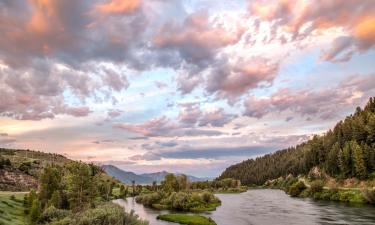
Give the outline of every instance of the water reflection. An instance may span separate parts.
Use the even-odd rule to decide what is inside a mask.
[[[222,200],[222,206],[218,207],[216,211],[203,214],[215,220],[218,225],[302,225],[314,225],[318,224],[327,225],[352,224],[371,225],[375,225],[375,207],[364,205],[350,205],[341,203],[316,201],[307,199],[291,198],[282,191],[278,190],[266,190],[261,189],[257,190],[252,190],[245,193],[237,194],[220,194],[216,195]],[[142,205],[136,203],[132,197],[125,200],[116,200],[117,203],[125,207],[128,212],[133,208],[141,218],[149,220],[151,225],[157,225],[174,224],[156,220],[156,216],[162,213],[166,213],[169,211],[159,211],[143,207]]]

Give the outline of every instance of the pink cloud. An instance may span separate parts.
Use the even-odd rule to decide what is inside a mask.
[[[304,116],[318,116],[323,119],[329,119],[335,116],[339,107],[343,108],[357,104],[359,104],[358,100],[365,100],[373,94],[375,90],[375,74],[364,76],[352,76],[346,79],[334,88],[328,88],[315,91],[303,89],[301,90],[281,89],[267,98],[259,98],[251,96],[244,102],[245,110],[244,115],[251,117],[260,118],[272,112],[282,112],[287,111]],[[358,101],[355,103],[352,101]],[[359,92],[361,95],[358,96]]]
[[[308,1],[300,0],[296,1],[292,0],[274,1],[266,1],[258,0],[250,3],[250,14],[259,18],[263,21],[268,21],[273,23],[273,35],[278,34],[277,28],[281,28],[285,31],[291,33],[293,37],[292,40],[303,39],[311,35],[314,31],[318,34],[330,28],[341,28],[345,30],[352,40],[349,44],[348,39],[339,39],[335,40],[333,47],[327,51],[330,52],[321,58],[331,61],[344,61],[350,59],[351,54],[346,54],[343,58],[336,60],[334,56],[339,55],[339,53],[351,47],[355,48],[357,52],[365,51],[371,48],[375,45],[375,19],[374,15],[375,11],[375,5],[372,0],[356,1],[358,0],[347,0],[344,5],[341,0],[326,0]]]
[[[131,13],[139,9],[141,4],[140,0],[111,0],[106,3],[96,5],[96,8],[99,12],[107,14],[122,14]]]

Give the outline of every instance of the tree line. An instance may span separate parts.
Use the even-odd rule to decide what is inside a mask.
[[[73,161],[62,166],[53,164],[46,165],[39,174],[39,185],[38,190],[32,190],[26,195],[24,200],[25,212],[31,224],[63,224],[67,225],[80,224],[135,224],[148,224],[138,220],[136,216],[132,214],[126,214],[122,208],[112,203],[105,203],[111,200],[113,188],[118,182],[104,173],[101,168],[96,165]],[[126,195],[127,189],[120,185],[120,195]]]
[[[332,177],[342,179],[354,177],[362,180],[375,177],[375,98],[371,97],[364,108],[357,107],[355,113],[347,117],[342,121],[338,122],[335,127],[324,134],[320,136],[316,135],[310,140],[299,145],[282,150],[254,159],[249,159],[238,164],[228,167],[221,175],[218,179],[231,178],[239,179],[244,185],[261,185],[268,180],[273,179],[290,174],[296,176],[300,174],[308,174],[311,169],[316,166]]]

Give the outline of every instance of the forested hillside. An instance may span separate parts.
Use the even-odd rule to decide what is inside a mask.
[[[218,179],[231,178],[239,179],[243,184],[250,185],[260,185],[269,179],[273,179],[290,174],[294,175],[307,174],[313,167],[317,166],[326,173],[331,176],[337,178],[348,178],[353,177],[364,180],[375,175],[375,98],[370,98],[366,106],[362,109],[358,107],[353,115],[348,116],[345,120],[338,122],[334,128],[321,136],[316,135],[310,140],[299,145],[254,159],[250,159],[238,164],[228,167]]]

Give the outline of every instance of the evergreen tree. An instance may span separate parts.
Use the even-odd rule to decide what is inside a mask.
[[[325,170],[332,176],[333,176],[339,173],[340,169],[338,165],[339,165],[339,161],[338,157],[341,150],[338,142],[336,142],[333,146],[331,150],[329,151],[325,165]]]
[[[30,210],[29,214],[30,222],[32,223],[36,223],[39,219],[42,212],[41,204],[37,198],[33,200]]]
[[[78,162],[72,162],[66,166],[68,172],[66,176],[66,181],[67,191],[70,207],[74,209],[83,207],[87,204],[92,203],[97,191],[96,188],[95,177],[94,177],[90,166],[86,164]]]
[[[53,193],[58,190],[61,183],[61,175],[59,171],[61,169],[56,167],[57,166],[47,165],[43,170],[40,176],[39,198],[42,202],[42,206],[43,205],[51,198]]]
[[[353,155],[353,161],[354,171],[354,175],[359,178],[362,179],[366,178],[367,173],[366,170],[366,166],[362,149],[361,148],[357,143],[356,141],[351,141],[350,144],[352,149]]]

